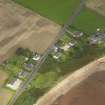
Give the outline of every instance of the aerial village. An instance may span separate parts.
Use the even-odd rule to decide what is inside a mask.
[[[32,52],[28,49],[18,48],[16,51],[15,55],[11,58],[7,59],[9,60],[4,61],[4,62],[0,67],[2,67],[8,72],[10,72],[11,76],[6,83],[6,87],[10,88],[11,89],[16,91],[24,80],[28,77],[29,74],[35,66],[40,59],[42,55],[39,54],[35,52]],[[61,38],[55,45],[53,48],[52,52],[51,53],[52,58],[56,60],[57,62],[61,62],[65,60],[66,60],[66,56],[68,52],[72,50],[73,48],[77,46],[79,41],[84,35],[84,33],[79,31],[74,31],[74,30],[69,32],[69,30],[67,30],[67,34],[62,37]],[[93,45],[102,44],[100,43],[104,42],[105,38],[105,32],[102,30],[98,28],[95,33],[88,38],[87,42],[89,45]],[[13,71],[14,71],[16,72],[14,73]],[[10,69],[14,69],[12,70]]]

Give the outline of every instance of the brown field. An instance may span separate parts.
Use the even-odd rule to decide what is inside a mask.
[[[52,104],[55,105],[105,105],[105,59],[104,62],[99,61],[99,64],[97,61],[97,65],[93,68],[91,70],[97,71],[93,73],[80,83],[71,89],[70,90],[70,91],[59,99],[56,103],[57,104]]]
[[[17,4],[16,4],[10,0],[0,0],[0,58],[3,59],[14,52],[18,47],[23,47],[28,48],[33,51],[35,51],[39,53],[43,53],[55,39],[58,34],[59,30],[60,30],[60,26],[45,18],[41,16],[36,13],[34,13],[31,11]],[[7,56],[4,56],[5,55]]]
[[[101,58],[92,62],[76,71],[68,76],[62,81],[60,82],[53,88],[41,97],[39,98],[35,104],[36,105],[105,105],[105,57]]]
[[[4,83],[5,81],[8,77],[7,73],[5,73],[5,72],[0,70],[0,88]]]
[[[14,93],[9,90],[0,88],[0,105],[7,105],[9,101],[13,94]]]
[[[105,16],[105,0],[87,0],[87,7],[91,9],[104,16]]]
[[[84,81],[84,82],[79,84],[79,85],[72,89],[65,95],[60,99],[58,104],[56,105],[105,105],[105,71],[99,71],[101,72],[97,72],[90,76],[85,80]]]

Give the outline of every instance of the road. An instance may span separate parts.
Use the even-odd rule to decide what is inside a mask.
[[[8,105],[14,105],[14,104],[19,96],[23,93],[33,79],[34,79],[38,72],[41,66],[46,59],[48,55],[52,50],[53,47],[57,42],[60,38],[60,37],[66,33],[67,28],[69,28],[74,22],[76,18],[80,13],[84,6],[85,2],[85,0],[81,0],[80,3],[80,4],[77,8],[74,13],[64,25],[61,30],[58,34],[58,35],[55,40],[49,47],[42,56],[41,58],[37,63],[30,74],[27,78],[28,79],[24,81],[16,92],[16,93],[10,101]]]

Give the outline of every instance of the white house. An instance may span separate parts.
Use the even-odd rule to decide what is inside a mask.
[[[58,52],[54,54],[53,57],[55,59],[59,59],[62,55],[62,53]]]
[[[78,38],[83,36],[84,34],[84,33],[79,31],[75,31],[74,33],[73,31],[73,37]]]
[[[71,47],[75,46],[76,42],[68,42],[70,43],[66,44],[60,48],[63,49],[64,51],[68,51]]]
[[[23,81],[17,78],[15,78],[7,84],[5,85],[8,87],[14,90],[17,90],[22,82]]]
[[[41,56],[39,54],[35,54],[37,55],[34,55],[32,59],[35,61],[36,61],[40,60]]]

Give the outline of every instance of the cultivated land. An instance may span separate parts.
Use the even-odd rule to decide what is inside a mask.
[[[85,66],[71,74],[65,79],[47,93],[38,100],[35,105],[50,105],[56,100],[55,104],[52,105],[71,105],[69,104],[76,105],[101,105],[99,104],[104,105],[105,101],[104,99],[105,95],[105,75],[104,77],[105,71],[105,57],[102,58],[97,60]],[[69,93],[66,95],[64,94]],[[59,100],[60,98],[60,102]]]
[[[104,16],[105,16],[105,0],[87,0],[87,7],[91,9]]]
[[[105,78],[104,74],[105,76],[105,71],[101,71],[97,72],[88,77],[88,78],[81,83],[77,86],[72,89],[65,95],[59,100],[59,104],[56,105],[70,105],[72,102],[72,105],[104,105],[105,103],[105,98],[104,100],[105,94]],[[105,69],[105,66],[104,67]]]
[[[58,34],[59,30],[60,30],[60,26],[45,18],[22,7],[14,3],[10,0],[0,0],[0,58],[3,59],[4,55],[8,55],[13,52],[19,47],[26,47],[33,51],[35,51],[39,53],[43,53],[55,39]]]

